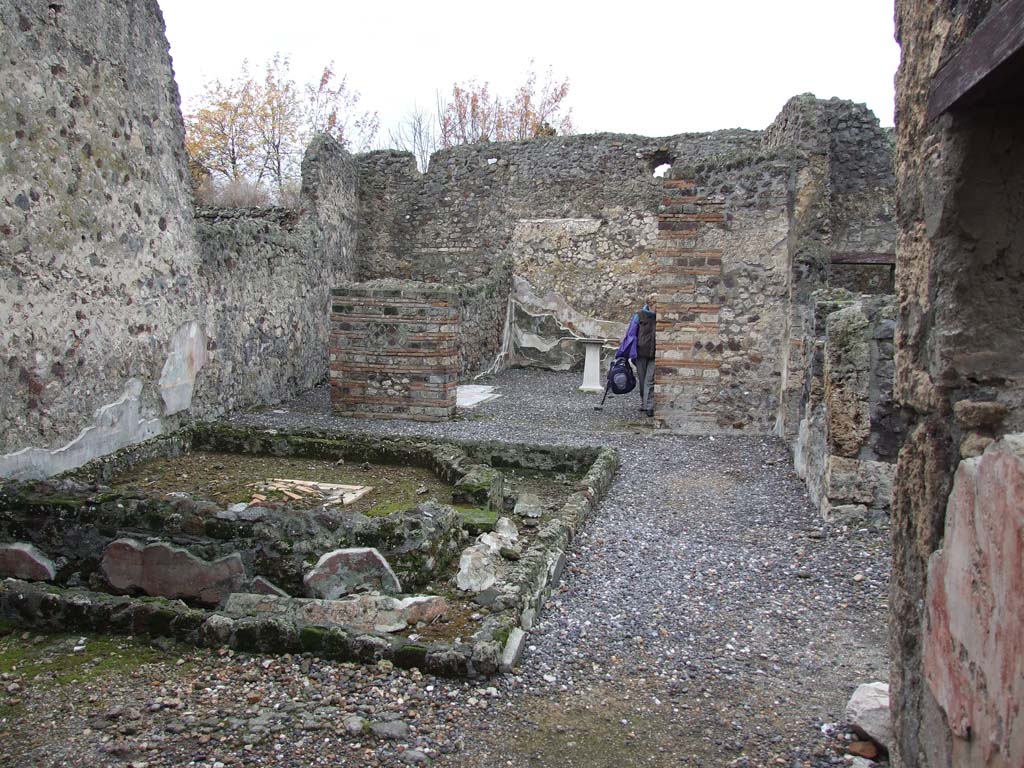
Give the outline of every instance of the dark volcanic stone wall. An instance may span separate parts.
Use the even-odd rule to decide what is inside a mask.
[[[791,167],[789,208],[790,222],[787,238],[790,270],[788,308],[781,372],[781,395],[775,431],[789,438],[795,438],[806,408],[807,348],[813,344],[814,308],[812,293],[831,286],[852,288],[860,292],[889,292],[892,270],[888,264],[873,265],[862,262],[893,262],[896,231],[891,131],[879,127],[877,118],[864,106],[837,99],[824,101],[807,94],[792,98],[765,133],[764,150],[774,149],[795,158]]]
[[[362,280],[385,276],[435,280],[446,274],[475,277],[486,274],[492,261],[507,254],[514,260],[516,274],[529,281],[537,292],[555,291],[590,316],[625,322],[637,298],[647,290],[644,265],[656,237],[656,213],[661,194],[661,180],[653,177],[654,167],[677,157],[695,161],[756,145],[760,134],[754,131],[727,131],[662,139],[610,134],[558,137],[523,142],[474,144],[441,151],[433,156],[428,172],[420,177],[410,154],[374,153],[356,158],[360,166],[360,221],[364,224],[358,247],[358,273]]]
[[[988,18],[1011,4],[972,0],[953,4],[898,0],[897,31],[903,54],[897,81],[897,164],[899,212],[896,395],[909,417],[909,435],[899,457],[893,508],[892,693],[899,764],[918,768],[1024,765],[1024,717],[1021,713],[1024,610],[1021,605],[1024,490],[1024,290],[1024,119],[1017,103],[957,109],[927,120],[928,94],[939,69],[958,53]],[[1000,32],[1013,27],[1004,22],[995,25]]]
[[[64,470],[175,426],[181,419],[216,415],[228,409],[276,401],[326,376],[328,289],[350,274],[354,258],[355,186],[351,158],[338,147],[319,141],[304,167],[303,214],[226,212],[194,218],[179,106],[160,11],[155,1],[95,0],[61,5],[9,0],[0,4],[0,146],[4,147],[0,191],[0,475],[43,476]]]
[[[5,149],[0,173],[0,314],[4,317],[0,387],[0,454],[31,444],[47,445],[70,439],[92,422],[93,410],[123,397],[128,380],[159,379],[169,336],[200,300],[195,280],[197,261],[181,120],[160,13],[155,1],[54,4],[11,0],[0,5],[0,143]],[[151,391],[129,396],[155,412],[160,402]],[[135,420],[140,436],[150,430]]]
[[[807,348],[808,360],[804,396],[804,411],[794,449],[795,465],[824,519],[854,525],[883,517],[889,513],[896,454],[904,436],[900,413],[893,401],[893,346],[895,303],[893,295],[858,295],[834,288],[815,292],[813,336]]]

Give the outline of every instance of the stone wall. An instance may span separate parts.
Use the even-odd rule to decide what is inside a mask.
[[[0,5],[0,46],[5,60],[0,75],[0,139],[6,159],[0,173],[0,313],[3,317],[4,366],[0,366],[0,453],[27,446],[63,444],[94,423],[94,410],[118,402],[117,424],[122,440],[141,439],[159,430],[160,396],[157,385],[176,329],[202,319],[196,276],[198,262],[178,100],[157,2],[121,3],[96,0],[68,5],[10,1]]]
[[[1024,623],[1019,597],[1022,555],[1021,488],[1024,479],[1019,436],[1024,427],[1024,312],[1024,149],[1019,139],[1024,128],[1021,112],[1006,102],[962,106],[928,118],[928,98],[941,67],[953,61],[990,18],[996,34],[1014,27],[995,16],[1013,4],[975,0],[954,4],[898,0],[896,29],[903,53],[897,80],[897,157],[899,224],[897,283],[899,303],[895,391],[909,419],[907,440],[899,455],[893,507],[892,690],[898,764],[920,768],[1024,765],[1024,726],[1020,711]],[[1006,93],[1020,81],[1003,83]],[[986,53],[999,47],[983,43]],[[999,86],[988,95],[1001,96]]]
[[[459,295],[455,289],[436,284],[386,279],[344,284],[332,290],[330,354],[330,376],[332,405],[335,412],[347,416],[385,418],[404,418],[427,421],[449,418],[455,414],[459,361]]]
[[[837,99],[820,101],[807,94],[792,98],[765,133],[763,147],[795,157],[790,169],[789,224],[787,243],[789,270],[788,314],[781,357],[781,396],[774,430],[791,440],[796,438],[804,409],[809,345],[813,345],[815,316],[812,293],[832,285],[882,293],[889,289],[896,231],[891,132],[878,126],[878,120],[866,107]]]
[[[653,282],[659,294],[658,356],[656,374],[656,415],[666,424],[685,431],[717,431],[723,429],[746,429],[766,433],[771,430],[778,399],[778,368],[788,290],[785,241],[788,224],[786,209],[786,165],[753,154],[735,160],[727,176],[716,166],[699,170],[692,180],[666,180],[661,209]]]
[[[6,150],[0,174],[0,337],[0,403],[0,475],[46,476],[174,427],[183,419],[212,416],[230,409],[280,400],[326,375],[328,287],[349,275],[354,261],[355,175],[348,155],[328,141],[315,144],[304,166],[304,214],[232,212],[194,217],[178,99],[160,13],[155,1],[91,0],[74,4],[43,4],[12,0],[0,4],[0,45],[5,61],[0,77],[0,142]]]
[[[815,308],[812,343],[806,346],[809,374],[805,382],[804,408],[794,452],[796,470],[804,480],[824,519],[853,525],[882,519],[889,514],[896,455],[903,438],[902,419],[892,399],[895,301],[891,296],[858,296],[841,289],[825,289],[812,296]]]
[[[435,153],[427,173],[419,176],[411,155],[391,152],[373,153],[357,158],[360,168],[360,219],[364,226],[358,249],[358,273],[361,278],[396,276],[434,281],[470,279],[488,273],[496,253],[512,260],[515,277],[515,318],[511,362],[567,368],[582,359],[575,338],[620,336],[640,297],[649,292],[662,181],[652,175],[655,167],[678,156],[699,161],[758,145],[760,134],[755,131],[723,131],[712,134],[692,134],[663,139],[624,135],[601,134],[464,146]]]
[[[206,365],[202,370],[191,413],[208,417],[255,405],[277,402],[289,393],[298,392],[324,380],[327,371],[328,313],[328,288],[338,273],[326,259],[317,258],[315,243],[319,239],[313,221],[297,212],[281,209],[201,209],[196,216],[201,295],[205,300]]]
[[[464,146],[435,153],[427,173],[419,175],[411,154],[380,152],[358,157],[361,232],[355,269],[361,278],[391,277],[458,282],[484,275],[496,253],[511,259],[515,278],[509,363],[567,369],[582,362],[581,337],[607,338],[612,347],[641,300],[653,288],[662,293],[664,350],[658,367],[657,414],[668,425],[681,430],[778,430],[795,438],[805,371],[800,367],[810,292],[829,283],[832,256],[891,256],[894,237],[890,135],[864,106],[806,95],[792,99],[766,132],[735,130],[657,138],[603,134]],[[865,274],[844,277],[845,283],[884,290],[892,268],[883,266],[880,278],[869,264]],[[674,183],[693,186],[681,200],[671,190]],[[672,166],[667,181],[652,174],[660,165]]]
[[[507,351],[502,348],[509,320],[509,306],[511,298],[512,282],[511,264],[507,261],[500,261],[487,275],[465,284],[454,285],[458,300],[459,327],[457,345],[460,378],[465,379],[502,366],[505,362],[503,355],[507,356]]]

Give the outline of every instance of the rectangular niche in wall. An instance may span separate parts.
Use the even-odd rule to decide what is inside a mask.
[[[330,377],[332,404],[335,414],[357,417],[400,418],[429,421],[451,418],[455,413],[459,364],[457,343],[460,323],[457,296],[451,288],[423,282],[384,280],[362,283],[350,283],[332,290],[330,353]]]

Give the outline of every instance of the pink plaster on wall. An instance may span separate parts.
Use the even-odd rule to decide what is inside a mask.
[[[239,590],[246,580],[246,572],[240,556],[236,553],[211,561],[204,560],[179,547],[163,543],[143,544],[129,538],[121,538],[108,545],[101,560],[101,570],[110,585],[117,590],[171,598],[191,598],[208,605],[215,605],[232,592]]]
[[[924,642],[924,669],[929,688],[946,714],[952,732],[964,742],[954,749],[962,755],[970,754],[969,764],[1011,768],[1024,766],[1024,551],[1024,433],[1006,437],[989,447],[981,457],[962,461],[957,470],[947,508],[944,546],[929,559]]]

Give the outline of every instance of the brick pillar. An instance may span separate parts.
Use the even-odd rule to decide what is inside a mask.
[[[460,323],[457,297],[453,289],[426,283],[388,281],[382,285],[372,283],[350,284],[332,290],[330,353],[330,379],[333,411],[338,414],[357,417],[392,418],[433,421],[449,418],[455,414],[459,364],[457,343]]]
[[[720,304],[714,302],[714,289],[722,275],[722,249],[707,249],[700,246],[702,230],[710,225],[725,222],[724,205],[699,198],[692,181],[664,180],[664,198],[659,208],[658,240],[655,249],[655,284],[659,297],[658,348],[656,368],[655,407],[657,417],[668,426],[691,428],[714,427],[716,423],[710,399],[718,387],[723,346],[719,321]]]

